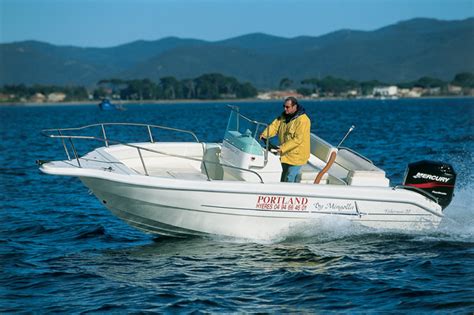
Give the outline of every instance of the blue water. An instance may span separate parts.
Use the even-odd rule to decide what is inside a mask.
[[[425,233],[413,234],[368,231],[341,221],[320,221],[278,239],[271,239],[256,243],[238,239],[206,238],[176,239],[152,237],[135,230],[111,215],[77,179],[45,175],[36,170],[35,159],[62,159],[66,157],[59,142],[40,136],[41,128],[73,127],[100,122],[141,122],[191,129],[204,141],[218,141],[222,139],[229,111],[224,103],[201,103],[146,105],[128,105],[126,111],[102,112],[96,106],[18,107],[0,107],[1,128],[0,157],[1,192],[0,245],[0,312],[70,313],[85,312],[291,312],[324,313],[328,311],[350,313],[472,313],[474,309],[474,211],[473,203],[474,99],[371,100],[303,102],[312,121],[312,131],[336,145],[353,123],[357,127],[344,144],[358,151],[386,170],[392,184],[401,183],[407,163],[425,159],[446,161],[453,165],[459,175],[454,200],[445,211],[446,216],[438,230]],[[281,102],[239,103],[242,113],[257,120],[269,122],[281,109]],[[164,141],[174,139],[168,133],[159,136]],[[84,153],[90,148],[81,144],[79,151]],[[116,135],[132,138],[128,132]],[[138,140],[146,141],[148,134]]]

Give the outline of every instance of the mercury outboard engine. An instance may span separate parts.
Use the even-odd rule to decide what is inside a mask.
[[[416,187],[425,191],[437,198],[437,202],[443,209],[447,207],[451,201],[453,195],[456,177],[456,174],[453,168],[450,164],[439,162],[422,160],[424,161],[421,161],[409,164],[405,175],[404,184],[406,186]]]

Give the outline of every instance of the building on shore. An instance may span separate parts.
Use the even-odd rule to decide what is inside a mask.
[[[59,92],[55,92],[53,93],[48,94],[47,99],[50,102],[61,102],[65,100],[67,94]]]
[[[281,100],[286,98],[287,97],[292,96],[296,98],[303,98],[303,95],[298,93],[297,92],[292,90],[287,90],[289,91],[274,91],[262,92],[257,95],[257,99],[264,100]]]
[[[390,97],[397,96],[398,92],[398,87],[396,86],[377,86],[379,87],[374,87],[373,91],[373,95],[376,96]]]
[[[455,95],[459,95],[462,94],[463,91],[462,87],[450,84],[448,86],[448,93]]]
[[[40,103],[44,102],[46,100],[46,96],[44,94],[40,93],[35,93],[30,99],[31,102]]]

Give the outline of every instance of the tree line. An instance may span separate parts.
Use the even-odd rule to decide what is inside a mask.
[[[469,72],[457,73],[452,81],[444,81],[439,79],[426,76],[414,81],[392,84],[385,83],[377,80],[359,82],[354,80],[346,80],[341,78],[337,78],[332,76],[328,76],[322,79],[314,78],[310,78],[300,81],[300,85],[296,89],[298,93],[307,96],[315,93],[321,96],[330,95],[340,95],[351,90],[356,90],[362,95],[371,95],[375,86],[384,86],[395,85],[401,88],[405,88],[410,89],[416,87],[425,89],[438,88],[440,89],[440,93],[446,94],[448,90],[448,84],[470,89],[474,88],[474,74]],[[282,90],[288,89],[294,87],[294,82],[288,78],[282,78],[278,87]]]
[[[135,80],[107,79],[99,81],[98,88],[94,92],[94,98],[106,97],[111,90],[113,95],[119,95],[122,100],[145,100],[164,99],[168,100],[181,99],[210,99],[233,98],[251,98],[256,96],[258,92],[256,88],[249,83],[241,83],[235,78],[216,73],[202,75],[194,79],[187,79],[179,80],[172,76],[162,77],[157,84],[149,79]]]
[[[67,94],[66,101],[78,101],[90,99],[90,94],[94,100],[105,98],[119,98],[123,100],[151,100],[200,99],[247,98],[251,98],[257,96],[258,91],[253,85],[247,82],[242,84],[235,78],[216,73],[202,75],[194,79],[187,79],[179,80],[172,76],[163,77],[158,82],[154,82],[149,79],[142,79],[126,80],[114,78],[100,80],[97,84],[96,88],[89,93],[85,87],[69,87],[49,85],[39,85],[27,86],[23,84],[17,85],[5,85],[0,89],[0,93],[6,95],[15,95],[16,100],[23,98],[28,99],[38,93],[45,95],[55,92]]]
[[[74,87],[68,86],[40,85],[27,86],[23,84],[15,85],[5,85],[0,88],[0,94],[8,96],[13,95],[8,101],[19,101],[23,99],[29,99],[37,93],[45,95],[52,93],[64,93],[66,97],[65,101],[81,101],[91,99],[90,94],[94,100],[113,97],[125,100],[150,100],[205,99],[252,98],[258,95],[257,89],[250,83],[241,83],[235,78],[216,73],[202,75],[194,79],[187,79],[179,80],[172,76],[163,77],[157,83],[147,79],[124,80],[115,78],[102,80],[98,82],[95,89],[88,91],[85,87],[79,86]],[[394,84],[389,84],[375,80],[361,82],[328,76],[322,79],[314,78],[305,79],[296,84],[290,78],[283,78],[278,86],[280,90],[296,89],[297,92],[305,96],[316,94],[322,97],[343,95],[351,90],[356,90],[359,95],[371,95],[375,86],[382,86],[395,85],[401,88],[409,88],[418,87],[426,89],[439,88],[441,94],[447,94],[448,85],[454,85],[466,89],[474,89],[474,74],[469,72],[455,74],[454,79],[448,82],[436,78],[424,77],[414,81]]]

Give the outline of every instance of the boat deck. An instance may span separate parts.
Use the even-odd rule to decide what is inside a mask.
[[[177,143],[141,143],[136,145],[141,147],[140,155],[135,147],[117,145],[99,148],[78,159],[53,162],[52,166],[63,168],[79,167],[84,168],[109,172],[125,175],[142,175],[154,177],[201,181],[214,180],[258,181],[257,176],[250,176],[249,179],[225,176],[226,168],[219,162],[220,145],[214,143],[202,145],[198,143],[189,144]],[[349,151],[340,150],[337,155],[336,161],[322,179],[321,184],[342,185],[373,186],[389,187],[389,182],[383,171],[367,161]],[[300,184],[313,184],[315,178],[326,164],[325,160],[334,148],[320,141],[313,146],[319,150],[312,150],[308,163],[302,167]],[[270,180],[264,180],[264,182],[279,182],[279,175]],[[278,160],[277,156],[271,157]]]

